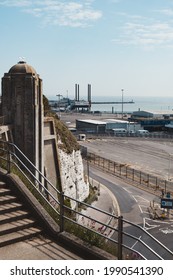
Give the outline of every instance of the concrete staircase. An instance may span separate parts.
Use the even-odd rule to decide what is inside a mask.
[[[28,210],[29,209],[26,209],[24,204],[20,201],[19,200],[15,194],[5,183],[1,182],[0,183],[0,247],[6,246],[18,242],[31,239],[32,238],[41,234],[42,230],[38,225],[38,222],[36,222]]]
[[[37,260],[78,260],[83,259],[87,260],[98,259],[98,260],[105,259],[115,259],[115,257],[106,252],[92,246],[90,246],[78,238],[69,233],[65,232],[59,233],[59,227],[43,209],[35,198],[31,194],[23,183],[19,182],[14,175],[8,175],[7,186],[4,182],[0,181],[0,260],[30,260],[28,259]],[[13,182],[16,180],[17,185]],[[21,192],[25,195],[25,199]]]

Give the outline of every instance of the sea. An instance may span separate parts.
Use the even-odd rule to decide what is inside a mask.
[[[156,97],[158,96],[152,97],[141,97],[135,96],[137,97],[129,98],[127,97],[123,99],[124,102],[133,101],[135,103],[123,104],[123,113],[131,113],[135,111],[141,110],[142,111],[150,111],[154,112],[165,113],[166,112],[170,114],[172,112],[173,114],[173,96],[171,97]],[[91,109],[93,111],[97,111],[111,113],[121,113],[122,111],[122,104],[92,104]],[[92,99],[92,101],[101,102],[99,101],[110,102],[117,102],[115,101],[121,102],[122,100],[115,97],[96,97]]]
[[[92,104],[91,109],[91,111],[99,111],[103,113],[122,113],[122,109],[124,113],[131,113],[138,110],[145,111],[159,112],[160,114],[165,113],[173,113],[173,96],[171,97],[162,97],[152,96],[154,97],[148,96],[135,96],[132,98],[124,97],[123,100],[125,102],[133,101],[135,103],[123,104],[123,108],[122,108],[122,104]],[[92,99],[93,102],[120,102],[122,101],[121,97],[111,96],[93,96]],[[56,101],[54,97],[48,97],[49,100],[53,100]],[[82,100],[86,100],[86,98],[81,98]],[[68,97],[72,100],[73,98]]]

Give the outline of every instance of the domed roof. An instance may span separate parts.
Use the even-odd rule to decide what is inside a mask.
[[[26,63],[25,61],[19,61],[18,63],[10,68],[9,73],[16,74],[37,74],[34,68]]]

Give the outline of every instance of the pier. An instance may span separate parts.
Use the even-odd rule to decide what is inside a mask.
[[[51,106],[59,110],[59,111],[62,110],[85,110],[89,111],[91,110],[91,106],[97,104],[97,105],[106,104],[121,104],[122,106],[122,115],[123,113],[123,105],[126,104],[134,104],[134,101],[132,100],[128,101],[124,101],[123,96],[123,89],[122,92],[122,100],[120,101],[92,101],[91,94],[91,86],[92,85],[88,84],[87,96],[87,100],[81,100],[80,97],[79,88],[79,84],[75,84],[75,96],[74,100],[67,98],[69,97],[65,98],[60,94],[56,95],[59,97],[58,101],[52,100],[49,101],[50,106]]]
[[[132,100],[130,101],[122,101],[124,102],[120,101],[115,101],[111,102],[109,101],[110,102],[105,101],[101,101],[91,102],[91,104],[132,104],[136,103]]]

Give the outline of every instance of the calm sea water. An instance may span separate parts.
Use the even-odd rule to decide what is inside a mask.
[[[125,99],[124,97],[124,101],[129,101],[133,100],[135,104],[124,104],[123,107],[123,112],[131,112],[139,110],[156,111],[162,112],[167,111],[171,113],[172,112],[173,114],[173,97],[138,97],[130,98],[126,97]],[[91,108],[92,111],[110,112],[114,111],[114,113],[118,112],[122,112],[122,105],[120,104],[103,104],[105,105],[99,104],[93,104]],[[120,101],[121,103],[121,98],[111,97],[94,97],[92,101],[106,101],[110,102],[115,101]]]
[[[132,98],[133,97],[124,96],[124,101],[129,101],[133,100],[135,104],[124,104],[123,107],[123,111],[124,113],[128,112],[131,113],[131,112],[139,110],[154,111],[165,112],[163,111],[173,112],[173,97],[141,97],[137,96]],[[115,113],[121,113],[122,111],[122,105],[120,104],[93,104],[91,108],[92,111],[96,111],[107,112],[111,113],[113,109],[114,114]],[[113,96],[109,96],[105,97],[101,96],[92,96],[92,102],[97,101],[102,102],[100,101],[107,102],[121,102],[122,100],[120,95],[119,97]],[[49,97],[49,100],[55,100],[55,97]],[[86,100],[86,97],[82,99]]]

